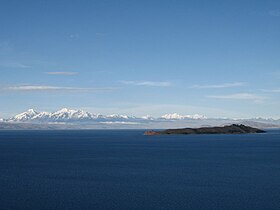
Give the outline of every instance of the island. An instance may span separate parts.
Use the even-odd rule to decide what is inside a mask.
[[[246,126],[242,124],[233,124],[231,125],[230,125],[219,127],[218,126],[214,127],[210,127],[192,128],[170,129],[159,131],[153,131],[153,130],[144,132],[144,135],[160,135],[165,134],[163,135],[178,134],[226,134],[239,134],[258,133],[265,133],[265,131],[257,128],[249,127],[251,126]]]

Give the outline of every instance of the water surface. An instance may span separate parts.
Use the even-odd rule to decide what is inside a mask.
[[[0,131],[0,209],[103,209],[231,209],[280,209],[280,131],[272,130],[265,134],[233,135],[184,135],[162,136],[143,136],[141,130],[101,131]]]

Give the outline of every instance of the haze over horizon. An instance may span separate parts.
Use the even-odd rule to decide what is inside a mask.
[[[151,115],[157,117],[169,113],[178,113],[182,115],[200,114],[209,117],[249,118],[257,117],[280,118],[280,58],[280,1],[275,0],[215,1],[185,1],[181,0],[135,1],[122,0],[116,1],[102,1],[98,0],[88,1],[40,1],[30,0],[27,5],[24,1],[1,1],[0,14],[1,31],[0,36],[0,118],[7,118],[31,108],[40,111],[54,111],[64,107],[104,114],[121,114],[135,116]]]

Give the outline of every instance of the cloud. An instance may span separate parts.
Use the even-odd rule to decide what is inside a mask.
[[[280,9],[275,9],[277,10],[271,10],[267,13],[271,16],[276,17],[280,17]]]
[[[261,96],[255,94],[247,93],[235,93],[237,94],[221,95],[211,95],[206,97],[216,99],[235,100],[243,100],[257,102],[262,102],[265,98]]]
[[[122,81],[123,84],[130,85],[140,86],[155,87],[167,87],[171,86],[171,83],[170,82],[166,82],[152,81]]]
[[[8,91],[27,92],[41,92],[54,91],[79,92],[96,92],[111,91],[115,89],[116,88],[88,88],[70,87],[51,86],[33,85],[18,85],[20,86],[15,86],[5,87],[0,90]]]
[[[238,87],[245,86],[245,83],[240,82],[237,82],[233,83],[226,83],[222,84],[206,85],[196,85],[192,86],[192,88],[203,89],[208,89],[213,88],[211,89],[225,88]]]
[[[272,89],[268,90],[264,89],[262,90],[263,92],[272,93],[280,93],[280,88],[276,89]]]
[[[78,72],[61,72],[57,71],[59,72],[45,72],[46,74],[53,75],[62,75],[69,76],[78,74]]]

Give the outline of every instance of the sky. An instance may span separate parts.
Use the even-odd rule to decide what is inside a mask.
[[[210,117],[221,117],[240,118],[263,117],[280,118],[280,0],[274,0],[157,0],[44,0],[1,0],[0,15],[0,117],[8,117],[31,108],[40,111],[55,111],[64,107],[104,114],[122,114],[138,116],[151,115],[156,117],[167,113],[192,114],[201,114]]]

